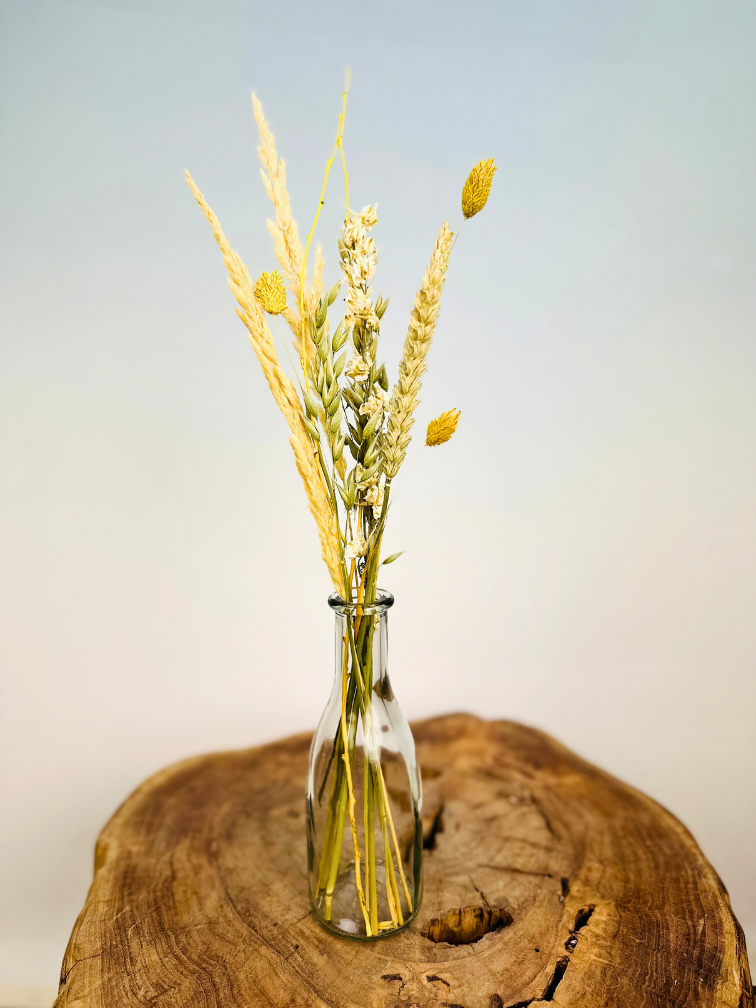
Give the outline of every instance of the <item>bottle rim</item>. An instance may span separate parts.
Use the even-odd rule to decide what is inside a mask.
[[[378,589],[376,595],[376,602],[370,605],[360,605],[356,602],[352,603],[347,603],[336,593],[331,594],[328,598],[328,605],[334,610],[342,614],[346,614],[355,615],[360,613],[374,613],[381,614],[393,606],[395,600],[393,594],[385,590]]]

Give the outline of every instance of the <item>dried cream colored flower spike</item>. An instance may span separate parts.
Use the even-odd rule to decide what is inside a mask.
[[[490,192],[494,174],[496,170],[492,157],[486,161],[480,161],[471,171],[464,185],[462,195],[462,206],[463,214],[466,219],[472,217],[484,208],[487,202]]]
[[[427,446],[437,446],[449,441],[456,430],[460,416],[460,410],[453,409],[445,412],[429,423],[427,428],[426,443]]]
[[[254,295],[264,311],[272,315],[282,314],[286,309],[286,293],[281,275],[274,269],[271,273],[263,272],[254,287]]]
[[[422,376],[426,368],[426,361],[440,308],[440,301],[452,245],[452,233],[445,221],[441,228],[420,291],[416,296],[404,347],[403,357],[399,367],[399,378],[393,389],[389,409],[388,425],[382,441],[382,451],[385,462],[384,471],[388,480],[395,477],[405,457],[411,438],[411,429],[414,422],[413,414],[418,402]]]

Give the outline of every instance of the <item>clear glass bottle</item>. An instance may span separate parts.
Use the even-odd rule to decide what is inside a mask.
[[[392,594],[379,591],[373,605],[346,604],[335,594],[328,601],[336,616],[334,688],[312,742],[307,790],[308,864],[311,903],[316,917],[329,930],[345,938],[369,940],[390,935],[410,923],[418,911],[422,895],[421,783],[411,731],[392,691],[387,672],[387,612],[394,602]]]

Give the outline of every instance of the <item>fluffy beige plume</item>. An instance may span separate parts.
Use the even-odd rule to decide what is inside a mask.
[[[261,173],[265,189],[275,211],[275,222],[269,220],[268,227],[274,239],[275,253],[297,305],[300,300],[299,279],[304,252],[292,213],[286,183],[286,163],[278,158],[274,138],[270,130],[257,97],[252,94],[254,116],[258,126],[261,141],[258,152],[263,168]]]
[[[312,448],[302,417],[302,407],[296,389],[280,366],[272,337],[261,308],[255,297],[254,287],[246,266],[229,245],[218,220],[187,171],[186,176],[193,193],[211,226],[226,265],[230,286],[238,305],[237,313],[247,328],[249,337],[275,400],[285,417],[291,433],[290,443],[294,452],[297,469],[303,481],[310,508],[317,525],[323,557],[337,592],[343,596],[344,587],[339,548],[339,533],[316,456]]]
[[[274,242],[274,252],[293,296],[293,305],[282,314],[294,335],[294,345],[300,360],[302,355],[300,350],[301,328],[299,308],[300,304],[300,279],[304,250],[299,238],[298,229],[292,213],[286,183],[286,163],[278,157],[274,138],[266,120],[259,100],[252,94],[253,109],[261,140],[258,152],[263,167],[261,174],[264,186],[275,212],[275,222],[268,220],[267,225]],[[317,246],[312,289],[308,294],[306,280],[304,303],[308,312],[314,313],[322,291],[323,251]],[[316,351],[311,344],[308,348],[310,360]]]
[[[420,292],[416,296],[404,347],[403,357],[399,367],[399,379],[392,392],[389,408],[389,421],[382,448],[385,461],[384,471],[389,480],[396,475],[404,459],[411,437],[411,428],[414,422],[413,413],[418,403],[422,376],[426,368],[426,359],[440,309],[440,300],[449,259],[453,235],[445,221],[440,230]]]
[[[323,281],[324,259],[322,248],[319,243],[316,247],[314,264],[313,269],[313,280],[310,298],[309,308],[311,312],[315,311],[317,307],[318,301],[323,292]]]

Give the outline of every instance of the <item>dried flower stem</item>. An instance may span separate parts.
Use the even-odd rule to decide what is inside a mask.
[[[347,728],[346,708],[348,688],[348,677],[347,673],[349,653],[345,645],[342,678],[342,692],[341,727],[343,750],[342,757],[345,768],[348,793],[348,809],[353,845],[356,889],[368,936],[372,934],[370,916],[367,909],[362,883],[361,866],[361,855],[357,831],[355,809],[355,799],[349,752],[349,738]],[[341,835],[337,837],[339,852],[341,848]]]
[[[344,127],[347,92],[344,90],[342,97],[342,112],[339,118],[337,136],[333,152],[327,163],[320,198],[314,220],[308,235],[300,270],[299,285],[300,315],[300,336],[302,368],[305,380],[305,388],[309,389],[306,346],[308,341],[308,335],[307,320],[305,314],[305,306],[304,293],[306,285],[306,266],[312,239],[325,199],[325,194],[329,175],[335,157],[336,149],[341,147]]]
[[[259,130],[263,182],[276,218],[268,223],[281,273],[263,273],[254,287],[244,263],[229,245],[219,223],[187,171],[187,179],[220,247],[237,307],[273,395],[289,426],[290,441],[320,538],[321,551],[337,593],[349,606],[343,643],[340,708],[318,801],[322,802],[327,782],[331,781],[325,832],[315,884],[317,899],[324,899],[325,920],[341,913],[342,884],[351,902],[350,868],[341,868],[348,819],[353,853],[354,882],[367,937],[398,928],[413,912],[413,897],[397,835],[384,776],[374,703],[375,608],[379,565],[392,482],[406,456],[454,237],[446,223],[442,226],[411,315],[397,382],[389,398],[387,369],[377,361],[380,324],[389,300],[373,297],[372,286],[378,255],[374,240],[368,233],[378,221],[375,205],[358,212],[349,209],[349,181],[343,144],[348,75],[334,148],[328,161],[315,217],[303,248],[292,212],[286,184],[286,169],[256,95],[251,97]],[[343,167],[347,210],[338,249],[343,279],[324,294],[322,250],[316,245],[310,289],[307,280],[308,259],[337,150]],[[302,372],[291,362],[302,397],[281,367],[264,312],[283,316],[292,331]],[[495,168],[491,159],[477,164],[466,181],[461,199],[465,219],[477,214],[487,201]],[[460,414],[451,410],[429,423],[425,444],[439,445],[451,438]],[[347,314],[332,334],[327,313],[345,283]],[[356,805],[361,800],[362,851]],[[355,464],[347,471],[346,448]],[[339,522],[340,501],[344,507],[343,530]],[[287,305],[284,278],[293,297]],[[383,872],[378,858],[382,835]],[[358,773],[358,750],[365,762]],[[364,735],[357,745],[360,724]]]

